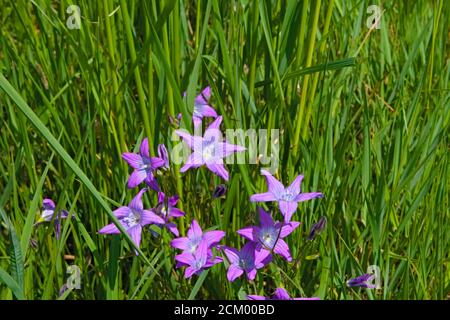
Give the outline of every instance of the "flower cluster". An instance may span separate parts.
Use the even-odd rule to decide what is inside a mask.
[[[162,169],[170,169],[167,148],[162,144],[158,145],[157,156],[150,156],[149,143],[148,138],[143,138],[137,153],[126,152],[121,155],[133,170],[127,181],[127,187],[131,189],[145,183],[146,187],[141,188],[128,205],[117,208],[113,213],[122,227],[129,235],[137,247],[140,247],[144,227],[151,225],[167,230],[176,237],[170,241],[171,247],[182,251],[175,256],[176,268],[184,268],[184,277],[188,278],[199,274],[204,270],[224,261],[223,257],[227,259],[227,279],[231,282],[244,275],[251,281],[255,279],[258,271],[273,261],[276,254],[289,263],[293,260],[289,247],[285,240],[301,223],[291,220],[298,207],[298,203],[323,196],[321,192],[302,193],[300,187],[304,176],[299,174],[287,188],[266,170],[261,170],[261,174],[267,179],[268,192],[254,194],[250,198],[250,202],[277,202],[282,216],[279,221],[261,207],[258,207],[259,223],[242,228],[236,232],[247,242],[239,249],[219,244],[225,236],[225,232],[220,230],[203,231],[198,222],[193,219],[185,237],[181,236],[174,219],[186,216],[184,212],[177,207],[179,195],[166,195],[157,180],[155,172]],[[195,98],[192,119],[195,131],[194,136],[183,130],[175,131],[189,147],[193,151],[179,171],[183,173],[194,168],[205,166],[213,173],[226,181],[229,181],[229,174],[222,160],[236,152],[246,151],[244,147],[232,144],[222,139],[220,128],[222,118],[209,103],[212,88],[207,87]],[[44,199],[42,216],[40,222],[54,220],[58,238],[60,233],[60,220],[69,214],[63,210],[55,214],[55,203],[49,199]],[[277,288],[271,298],[249,294],[248,299],[258,300],[263,299],[271,299],[292,300],[285,289]],[[157,205],[151,208],[144,208],[143,196],[150,189],[157,193]],[[308,239],[311,240],[325,228],[327,218],[323,217],[311,229]],[[99,234],[121,234],[120,229],[113,222],[98,230]],[[212,198],[218,199],[225,196],[227,189],[226,184],[221,184],[213,191]],[[198,135],[204,117],[214,118],[202,135]],[[364,286],[369,279],[356,279],[348,283],[349,286]],[[317,299],[315,298],[292,298],[296,299]],[[219,256],[217,252],[222,252],[223,256]]]

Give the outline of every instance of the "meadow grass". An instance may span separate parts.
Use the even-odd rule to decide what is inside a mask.
[[[4,0],[0,8],[0,299],[243,299],[248,294],[267,294],[277,287],[284,287],[294,296],[315,296],[325,299],[447,299],[450,291],[449,155],[450,87],[450,1],[289,1],[185,1],[137,1],[113,0],[91,1]],[[171,235],[165,230],[156,238],[146,231],[137,257],[129,235],[104,236],[96,233],[113,218],[111,210],[128,203],[138,191],[125,188],[130,171],[120,154],[137,150],[141,138],[149,136],[150,154],[156,154],[158,144],[165,143],[171,151],[174,127],[167,118],[182,114],[180,127],[191,129],[192,104],[200,89],[208,85],[212,88],[212,105],[224,118],[224,128],[281,129],[277,177],[287,185],[298,174],[304,174],[303,191],[323,191],[324,198],[301,203],[294,217],[302,225],[286,239],[296,260],[293,264],[277,258],[251,282],[242,277],[230,284],[223,262],[187,281],[181,269],[175,269],[175,250],[169,246]],[[256,206],[248,197],[267,189],[258,164],[227,165],[230,174],[226,199],[211,199],[212,190],[223,181],[203,168],[181,173],[177,164],[158,178],[169,195],[177,193],[186,216],[176,221],[183,235],[194,217],[205,228],[217,228],[226,231],[225,245],[240,247],[244,241],[234,231],[257,221]],[[61,239],[55,239],[52,223],[35,227],[45,197],[54,198],[58,208],[74,213],[74,218],[63,220]],[[371,264],[381,268],[382,288],[376,290],[348,288],[345,281],[365,272]],[[59,297],[59,290],[68,279],[67,268],[71,263],[81,268],[81,289],[70,289]],[[379,29],[367,27],[367,7],[378,3],[383,10]],[[70,15],[66,10],[73,3],[81,9],[81,29],[69,29],[66,22]],[[306,241],[310,227],[323,215],[329,220],[325,230],[313,241]],[[147,192],[145,207],[155,206],[156,192]],[[269,203],[266,207],[278,211],[277,206]]]

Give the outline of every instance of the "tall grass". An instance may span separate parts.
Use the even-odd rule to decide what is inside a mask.
[[[7,0],[0,8],[0,299],[145,299],[244,298],[246,294],[264,294],[280,285],[296,296],[318,296],[324,299],[446,299],[450,291],[449,152],[450,90],[449,39],[450,1],[379,2],[383,10],[379,30],[366,27],[368,1],[215,1],[127,1],[119,0],[85,1]],[[303,191],[321,190],[325,198],[301,204],[295,216],[303,224],[287,239],[294,257],[299,257],[298,263],[288,263],[278,259],[252,282],[242,279],[229,284],[223,263],[190,280],[184,280],[182,271],[174,268],[174,250],[169,247],[170,236],[166,231],[156,238],[145,232],[139,257],[135,255],[128,235],[104,236],[96,232],[111,220],[111,209],[129,202],[135,191],[125,189],[129,170],[120,154],[137,149],[141,138],[148,135],[152,155],[160,142],[173,147],[172,135],[174,128],[167,119],[182,114],[180,126],[191,130],[191,112],[195,95],[208,84],[213,88],[212,104],[224,118],[225,128],[281,129],[278,177],[287,184],[299,173],[304,173]],[[251,194],[266,190],[258,165],[228,165],[230,177],[226,199],[212,200],[211,193],[221,180],[203,169],[179,173],[179,166],[172,166],[166,177],[166,192],[180,195],[183,210],[187,213],[178,225],[182,234],[194,217],[204,226],[227,231],[226,244],[239,247],[243,243],[234,231],[256,221],[256,206],[248,201]],[[50,197],[76,216],[63,222],[61,239],[56,241],[51,224],[34,227],[44,197]],[[380,267],[383,282],[380,290],[349,289],[345,281],[364,272],[370,264]],[[66,269],[71,263],[81,267],[81,289],[57,294],[67,279]],[[66,8],[73,3],[81,7],[81,29],[68,29]],[[306,241],[309,229],[322,215],[328,217],[327,229],[313,242]],[[146,207],[155,205],[156,194],[147,194]]]

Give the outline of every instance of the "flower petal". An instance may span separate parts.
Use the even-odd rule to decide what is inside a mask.
[[[149,158],[149,147],[148,138],[144,138],[141,143],[140,148],[140,153],[141,155],[146,157]]]
[[[146,179],[147,175],[145,171],[146,170],[137,170],[133,171],[128,180],[128,188],[134,188],[144,181]]]
[[[300,193],[301,189],[300,190],[301,183],[304,177],[303,175],[298,175],[287,189],[288,193],[295,195],[297,195]]]
[[[245,227],[237,231],[238,234],[247,239],[251,241],[256,241],[257,227],[253,226],[247,226],[249,227]]]
[[[141,214],[141,219],[140,224],[143,226],[150,224],[164,224],[165,222],[163,218],[157,215],[153,212],[149,210],[143,210]]]
[[[126,206],[123,206],[113,211],[113,213],[118,219],[128,217],[131,212],[131,210],[130,208]]]
[[[180,167],[180,172],[186,172],[188,169],[193,168],[197,168],[203,165],[204,164],[202,156],[200,153],[194,152],[189,156],[184,165],[181,169]]]
[[[291,299],[288,293],[285,289],[281,288],[277,288],[275,291],[275,293],[273,299],[276,300],[289,300]]]
[[[323,196],[324,195],[320,192],[314,192],[310,193],[302,193],[297,196],[294,200],[298,202],[301,202],[309,200],[316,198],[322,198]]]
[[[280,210],[284,217],[285,222],[289,222],[294,212],[296,211],[298,206],[297,202],[289,201],[279,201],[279,206]]]
[[[175,223],[166,223],[165,225],[170,232],[174,234],[174,235],[178,237],[179,236],[179,232]]]
[[[121,233],[119,229],[117,228],[115,224],[111,223],[112,224],[109,224],[99,230],[98,233],[103,234],[119,234]]]
[[[194,268],[190,266],[189,266],[185,269],[185,273],[184,276],[186,279],[189,278],[197,272],[197,271],[199,271]]]
[[[260,207],[258,207],[259,214],[260,218],[261,228],[273,227],[274,226],[274,222],[270,214]]]
[[[188,146],[192,149],[194,144],[194,137],[185,130],[183,129],[179,129],[181,130],[175,130],[175,133],[182,138],[184,142],[186,142]]]
[[[204,136],[210,135],[208,133],[209,130],[219,130],[221,122],[222,122],[222,116],[219,116],[210,124],[205,132]],[[217,134],[213,134],[214,136]]]
[[[169,207],[169,216],[175,218],[181,217],[185,215],[185,212],[184,212],[177,208],[173,207]]]
[[[140,247],[141,237],[142,227],[139,225],[135,225],[127,230],[127,231],[135,244],[139,247]]]
[[[255,267],[258,269],[262,268],[268,264],[272,261],[272,255],[270,251],[265,249],[261,249],[259,250],[255,250]]]
[[[147,186],[148,186],[152,189],[156,191],[160,191],[160,189],[157,181],[152,172],[148,172],[146,178],[144,179]]]
[[[175,260],[187,265],[190,265],[194,263],[194,257],[192,254],[188,253],[182,253],[175,256]]]
[[[209,247],[213,246],[220,242],[225,235],[225,232],[220,230],[216,230],[212,231],[209,231],[204,233],[203,235],[203,239],[205,239]]]
[[[297,222],[293,221],[289,223],[284,223],[282,227],[281,228],[280,238],[283,238],[287,236],[295,230],[300,224],[300,222]],[[280,223],[276,224],[278,225],[277,228],[282,224]]]
[[[141,212],[143,209],[142,197],[143,193],[147,191],[147,188],[144,188],[139,191],[139,192],[131,201],[129,205],[130,208],[135,210],[139,212]]]
[[[255,194],[250,197],[250,201],[253,202],[266,202],[275,201],[277,200],[272,192],[267,192],[263,193]]]
[[[284,240],[280,239],[279,238],[277,242],[275,245],[274,249],[274,253],[276,253],[283,257],[284,258],[289,262],[293,260],[292,259],[289,249],[289,248],[287,244]]]
[[[182,237],[174,239],[171,242],[171,246],[178,249],[183,250],[187,250],[188,248],[189,239],[186,237]]]
[[[199,114],[203,117],[212,117],[216,118],[218,116],[217,113],[210,105],[206,104],[199,104],[196,106],[197,112],[197,114]]]
[[[54,210],[56,206],[53,200],[48,198],[44,198],[46,199],[43,199],[43,201],[42,205],[44,210]]]
[[[238,266],[233,264],[229,266],[227,273],[227,277],[228,281],[232,282],[234,281],[244,273],[244,271]]]
[[[265,176],[268,186],[268,191],[270,191],[277,199],[284,193],[285,189],[282,183],[279,181],[274,177],[266,170],[261,170],[261,174]]]
[[[257,273],[256,269],[252,268],[254,269],[251,269],[246,271],[248,281],[249,280],[254,280],[255,278]]]
[[[206,163],[207,168],[215,174],[219,176],[225,180],[228,181],[229,177],[228,171],[225,168],[223,164],[210,163]]]
[[[122,157],[132,168],[137,169],[141,169],[144,164],[142,157],[140,155],[133,153],[124,153],[123,152]]]
[[[240,259],[239,251],[237,249],[225,246],[223,246],[222,249],[230,263],[233,264],[238,264],[238,263]]]
[[[203,236],[203,232],[201,228],[196,220],[193,220],[190,227],[187,232],[187,235],[189,239],[195,239],[200,238]]]

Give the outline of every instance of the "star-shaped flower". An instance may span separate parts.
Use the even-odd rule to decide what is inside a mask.
[[[164,219],[158,216],[150,210],[146,210],[143,208],[142,195],[148,189],[143,188],[132,200],[128,206],[123,206],[113,211],[113,213],[124,227],[134,242],[138,247],[140,246],[142,229],[145,226],[149,224],[163,224],[165,223]],[[111,223],[99,230],[99,234],[119,234],[121,233],[114,223]]]
[[[214,122],[212,122],[205,132],[203,136],[193,136],[182,130],[177,130],[175,131],[188,145],[193,151],[182,168],[181,167],[180,172],[185,172],[191,168],[197,168],[205,165],[210,171],[226,180],[229,178],[228,172],[223,165],[223,158],[227,157],[235,152],[240,152],[246,150],[242,146],[230,144],[221,139],[222,135],[219,129],[222,120],[222,116],[218,116]]]
[[[134,170],[130,176],[128,180],[128,188],[133,188],[137,186],[144,181],[145,181],[148,186],[157,191],[159,191],[159,187],[157,182],[153,174],[153,171],[168,164],[167,159],[162,159],[159,157],[149,157],[149,146],[148,139],[144,138],[140,146],[140,150],[139,154],[131,153],[123,153],[122,157]],[[160,153],[165,151],[162,149]]]
[[[269,213],[265,212],[262,208],[258,208],[260,217],[260,226],[252,226],[246,227],[237,231],[238,234],[251,241],[256,243],[256,248],[259,249],[261,248],[278,254],[288,261],[292,261],[292,259],[288,245],[283,239],[295,230],[300,224],[299,222],[293,222],[285,223],[277,222],[275,223]]]
[[[266,178],[268,186],[268,191],[264,193],[255,194],[250,197],[250,201],[255,202],[269,202],[274,201],[278,202],[281,213],[283,214],[286,222],[289,222],[293,214],[296,210],[298,206],[298,202],[301,202],[324,196],[321,192],[301,193],[300,186],[304,175],[298,175],[289,187],[285,188],[283,184],[275,178],[266,170],[261,170],[261,172]]]
[[[224,246],[222,248],[230,263],[227,274],[227,279],[231,282],[238,278],[245,272],[249,280],[254,280],[258,269],[262,268],[266,265],[271,262],[271,256],[269,251],[265,250],[257,249],[256,244],[252,242],[247,242],[240,251],[234,248]]]

